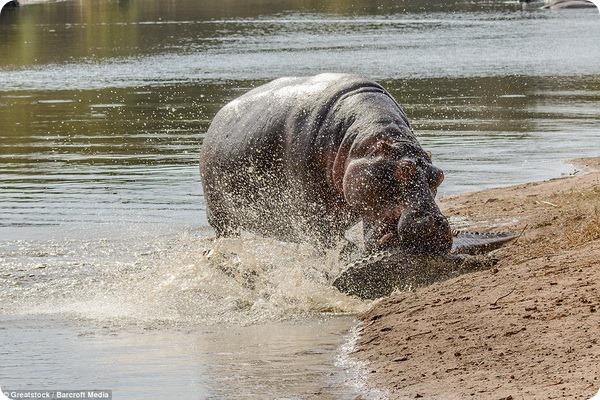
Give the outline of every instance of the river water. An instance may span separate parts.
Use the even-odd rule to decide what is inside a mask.
[[[424,146],[447,174],[440,195],[556,177],[575,171],[563,160],[600,153],[600,18],[594,10],[551,12],[507,2],[435,1],[370,1],[170,0],[28,1],[20,7],[0,13],[0,385],[6,389],[111,389],[115,399],[243,398],[330,399],[378,398],[384,394],[363,385],[361,365],[348,356],[355,315],[370,305],[339,293],[329,284],[340,268],[335,252],[322,256],[306,245],[293,245],[247,235],[240,239],[215,241],[207,224],[198,173],[198,151],[211,118],[225,103],[253,87],[280,76],[338,72],[360,73],[382,82],[404,106]]]

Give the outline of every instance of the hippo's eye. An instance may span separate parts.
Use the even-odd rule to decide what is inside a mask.
[[[394,173],[394,177],[400,182],[404,182],[412,180],[417,176],[419,167],[415,161],[410,159],[406,159],[398,163],[395,169]]]

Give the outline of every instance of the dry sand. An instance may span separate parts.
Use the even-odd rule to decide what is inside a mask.
[[[600,236],[600,157],[576,161],[583,171],[571,177],[449,197],[441,200],[443,211],[454,219],[468,222],[470,230],[525,231],[519,239],[494,253],[499,262],[494,269],[464,275],[412,291],[397,293],[379,302],[363,315],[355,357],[368,362],[370,384],[389,390],[390,398],[459,399],[589,399],[600,390]]]

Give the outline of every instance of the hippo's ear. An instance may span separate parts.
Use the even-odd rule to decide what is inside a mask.
[[[374,147],[373,152],[373,154],[379,155],[383,156],[387,158],[391,156],[397,148],[394,144],[384,140],[379,140]]]
[[[378,140],[373,150],[372,154],[374,155],[381,156],[386,159],[396,159],[402,156],[405,152],[406,142],[399,142],[395,141],[391,142],[386,140]]]

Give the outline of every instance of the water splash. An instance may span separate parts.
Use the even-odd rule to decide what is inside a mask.
[[[168,235],[139,235],[125,240],[104,238],[91,241],[74,239],[0,242],[0,258],[2,262],[0,273],[0,311],[11,314],[65,314],[77,318],[102,320],[108,323],[179,324],[248,324],[299,318],[324,313],[355,313],[364,310],[369,304],[339,293],[330,283],[343,267],[335,251],[322,255],[309,246],[285,243],[257,237],[248,237],[216,240],[191,231]]]

